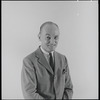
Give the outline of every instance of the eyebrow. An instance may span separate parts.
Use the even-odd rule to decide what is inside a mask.
[[[46,35],[51,35],[47,33],[46,33]],[[54,36],[58,36],[60,35],[56,35]]]
[[[46,35],[51,35],[47,33]]]

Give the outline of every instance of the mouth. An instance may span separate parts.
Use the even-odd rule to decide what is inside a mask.
[[[46,45],[50,47],[55,47],[57,45]]]

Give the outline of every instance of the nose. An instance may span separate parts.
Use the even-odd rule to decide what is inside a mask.
[[[55,39],[51,38],[50,43],[52,45],[54,45],[56,43]]]

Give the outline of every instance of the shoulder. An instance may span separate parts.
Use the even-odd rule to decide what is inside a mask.
[[[67,57],[63,54],[59,53],[60,52],[55,51],[55,56],[56,54],[58,58],[63,60],[66,61],[67,61]]]
[[[66,56],[56,51],[55,52],[55,53],[58,57],[62,58],[66,58],[64,57]]]
[[[64,65],[68,66],[68,61],[66,56],[58,52],[55,52],[57,58],[59,59],[60,63],[64,64]]]
[[[35,57],[35,51],[29,54],[23,58],[23,61],[34,61]]]

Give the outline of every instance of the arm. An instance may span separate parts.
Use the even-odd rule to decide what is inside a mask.
[[[23,62],[23,66],[21,76],[22,89],[23,93],[25,99],[42,99],[44,98],[40,95],[39,94],[37,91],[37,83],[35,71],[34,66],[30,60],[28,59],[24,59]]]
[[[65,78],[65,87],[63,97],[63,99],[72,99],[73,91],[73,86],[70,75],[69,70],[69,69],[66,57],[65,58],[65,63],[66,67]]]

